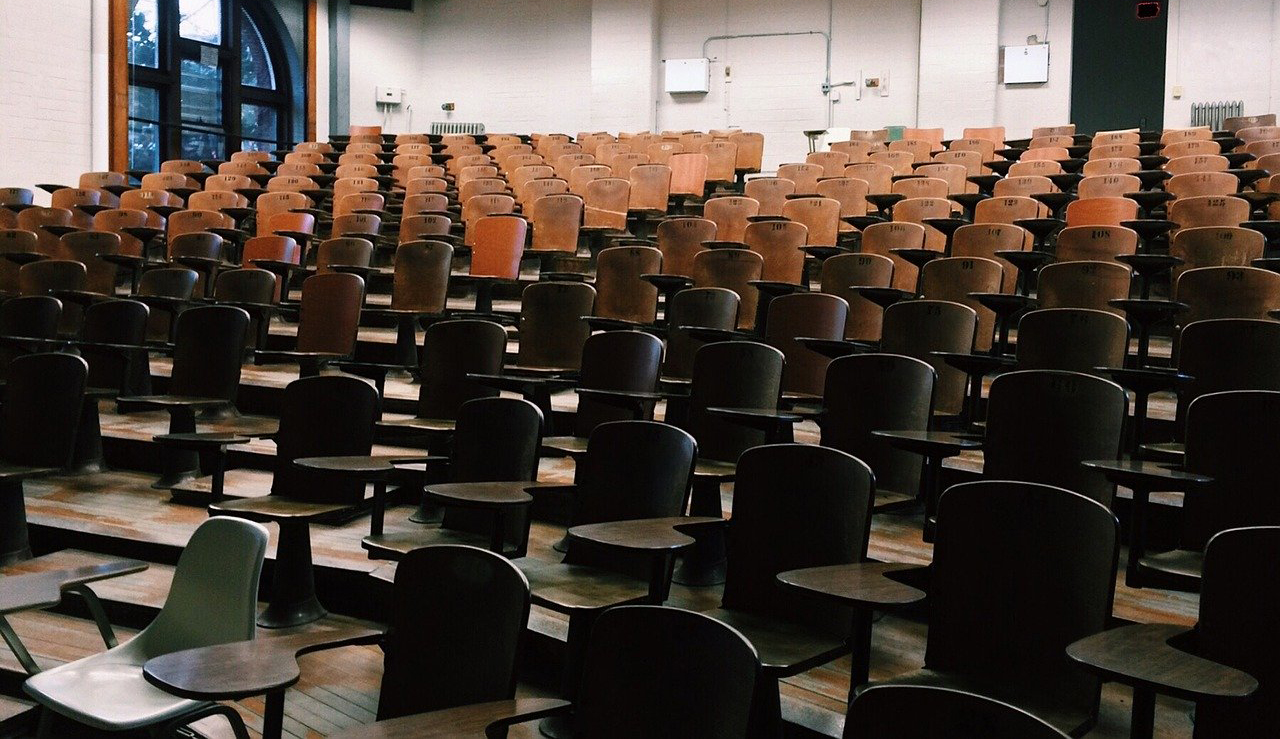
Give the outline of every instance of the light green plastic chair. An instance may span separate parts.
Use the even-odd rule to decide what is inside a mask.
[[[156,656],[198,647],[254,639],[258,586],[268,540],[267,528],[251,521],[217,516],[204,522],[193,534],[178,562],[168,597],[157,618],[133,639],[113,649],[41,672],[28,679],[23,689],[44,707],[38,737],[52,737],[53,712],[100,730],[119,731],[149,728],[175,728],[212,715],[225,715],[239,738],[249,739],[238,713],[228,706],[175,697],[145,682],[143,664]]]

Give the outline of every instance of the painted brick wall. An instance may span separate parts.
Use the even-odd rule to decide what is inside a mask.
[[[996,91],[998,76],[999,0],[970,0],[960,3],[949,0],[921,0],[919,106],[917,118],[921,127],[945,127],[947,137],[960,136],[963,126],[987,126],[994,124]]]
[[[1275,0],[1171,0],[1167,3],[1169,44],[1166,66],[1165,126],[1172,127],[1188,125],[1192,103],[1225,100],[1243,100],[1246,115],[1273,112],[1280,106],[1280,57],[1274,46],[1280,39],[1280,17]],[[1184,87],[1181,99],[1173,99],[1174,86]]]
[[[0,185],[29,187],[38,182],[74,183],[80,173],[92,169],[92,3],[88,0],[0,0]],[[38,193],[38,202],[47,202],[48,195]]]

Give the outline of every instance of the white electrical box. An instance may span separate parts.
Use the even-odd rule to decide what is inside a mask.
[[[400,105],[403,101],[404,92],[402,88],[390,86],[376,86],[376,102],[381,104],[396,105]]]
[[[708,93],[710,89],[710,60],[705,58],[664,60],[664,92],[675,94],[684,93]]]
[[[1048,82],[1049,62],[1049,43],[1029,45],[1001,47],[1001,58],[1000,65],[1002,84],[1028,84]]]

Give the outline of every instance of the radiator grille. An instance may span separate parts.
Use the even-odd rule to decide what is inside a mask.
[[[432,122],[430,132],[437,135],[452,134],[480,135],[485,133],[485,127],[483,123],[467,122],[450,122]]]
[[[1225,101],[1198,103],[1192,104],[1190,126],[1209,126],[1214,130],[1221,130],[1223,122],[1226,118],[1243,115],[1243,101]]]

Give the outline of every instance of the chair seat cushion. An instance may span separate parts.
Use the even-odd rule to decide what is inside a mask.
[[[957,675],[926,669],[921,669],[889,680],[872,682],[863,688],[875,685],[921,685],[957,689],[976,693],[1005,702],[1023,709],[1051,724],[1065,733],[1072,734],[1092,721],[1093,717],[1087,709],[1076,710],[1064,704],[1050,702],[1051,691],[1036,691],[1021,689],[1015,684],[991,684]]]
[[[849,646],[844,639],[804,625],[728,609],[715,609],[702,612],[740,631],[752,644],[759,654],[762,667],[780,676],[790,676],[848,654]]]
[[[204,702],[179,698],[149,684],[144,678],[142,666],[122,647],[44,671],[28,679],[24,685],[25,691],[41,704],[62,715],[98,729],[116,731],[140,728],[167,721],[208,705]]]
[[[513,560],[529,580],[533,603],[561,612],[580,610],[602,610],[610,607],[645,601],[648,597],[648,582],[603,569],[587,566],[551,563],[531,558]]]

